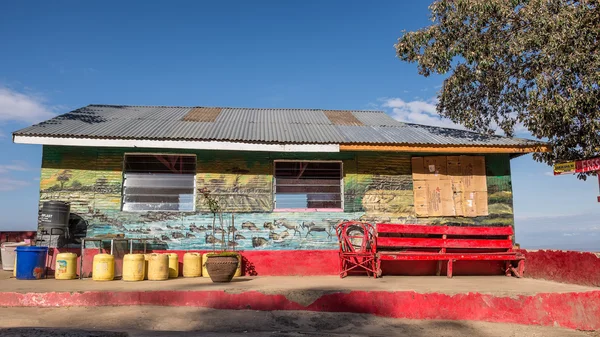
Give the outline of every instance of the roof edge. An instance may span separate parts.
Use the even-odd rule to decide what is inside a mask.
[[[491,154],[495,153],[514,154],[524,154],[536,152],[548,152],[552,149],[545,143],[533,141],[529,144],[515,145],[467,145],[408,143],[376,144],[362,143],[344,143],[340,144],[330,143],[298,143],[256,142],[213,140],[195,140],[175,139],[171,140],[157,139],[117,138],[65,137],[30,135],[23,135],[13,132],[13,143],[64,146],[113,147],[135,147],[158,148],[188,149],[225,150],[283,152],[326,152],[359,151],[398,152],[448,153],[472,153]]]
[[[340,151],[368,151],[391,152],[412,152],[435,153],[452,153],[507,154],[524,154],[538,152],[548,152],[552,149],[548,145],[542,143],[538,144],[508,145],[452,145],[430,144],[393,144],[389,145],[375,144],[340,144]]]
[[[29,144],[63,146],[100,147],[142,148],[179,149],[202,150],[224,150],[243,151],[266,152],[339,152],[339,144],[276,144],[223,141],[209,140],[205,141],[199,140],[162,140],[140,139],[115,139],[52,137],[28,136],[13,134],[13,142],[20,144]]]
[[[190,108],[188,109],[196,108],[207,108],[230,109],[238,109],[261,110],[298,110],[321,111],[339,111],[358,112],[381,113],[386,113],[382,110],[375,110],[369,109],[365,110],[355,109],[335,109],[313,108],[298,108],[264,107],[247,107],[225,106],[184,106],[162,105],[130,105],[122,104],[124,105],[114,104],[89,104],[84,107],[121,107],[134,108],[138,107],[145,108]]]

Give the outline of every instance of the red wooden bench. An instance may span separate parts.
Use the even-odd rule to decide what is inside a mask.
[[[382,260],[397,261],[401,260],[408,261],[422,260],[439,261],[448,261],[447,276],[452,278],[453,261],[467,260],[505,261],[505,274],[511,277],[511,273],[518,277],[522,277],[524,270],[524,256],[513,250],[513,239],[514,232],[512,227],[486,227],[476,226],[464,227],[402,224],[376,224],[377,238],[377,267],[379,275],[381,271],[380,264]],[[517,261],[517,267],[513,267],[513,261]],[[438,273],[441,266],[438,263]]]

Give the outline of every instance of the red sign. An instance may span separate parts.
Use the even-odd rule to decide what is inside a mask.
[[[595,159],[590,159],[578,161],[576,161],[576,172],[584,172],[599,171],[600,169],[600,158],[593,158]]]

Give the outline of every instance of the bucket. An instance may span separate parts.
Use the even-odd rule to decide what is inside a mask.
[[[112,281],[114,278],[114,264],[115,266],[114,256],[109,254],[96,254],[93,259],[93,264],[92,279],[95,281]]]
[[[14,270],[16,255],[15,249],[19,246],[25,246],[29,244],[22,242],[7,242],[0,245],[0,251],[2,263],[2,269],[6,271],[12,271]]]
[[[69,221],[70,207],[69,203],[64,202],[60,201],[48,201],[43,203],[41,211],[40,220],[40,227],[43,227],[50,234],[52,228],[58,228],[63,229],[68,227]]]
[[[198,253],[185,253],[183,260],[183,277],[197,277],[201,276],[201,270],[202,272],[201,263],[202,256]]]
[[[179,275],[179,261],[178,254],[174,253],[167,254],[169,259],[168,262],[169,274],[169,278],[177,278]]]
[[[169,277],[168,259],[168,255],[164,254],[151,254],[148,260],[148,280],[153,281],[160,281],[167,280]]]
[[[148,254],[144,254],[144,280],[148,280],[148,276],[149,262],[150,256],[153,254],[149,253],[146,253]]]
[[[123,272],[122,281],[140,281],[144,280],[145,257],[141,254],[125,254],[123,260]]]
[[[16,273],[16,278],[19,280],[34,280],[43,278],[45,275],[47,252],[48,254],[48,247],[26,246],[17,246],[16,250],[18,262]]]
[[[62,253],[58,254],[56,258],[55,271],[55,279],[60,280],[66,280],[75,279],[77,276],[77,255],[73,253],[67,253]]]

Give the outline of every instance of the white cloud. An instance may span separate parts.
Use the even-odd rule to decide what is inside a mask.
[[[400,98],[385,98],[381,107],[391,109],[391,116],[396,119],[403,122],[450,128],[466,129],[462,126],[454,123],[448,119],[441,117],[436,111],[436,100],[432,99],[428,101],[421,100],[405,101]]]
[[[19,160],[12,160],[10,164],[0,164],[0,173],[7,173],[10,171],[27,171],[30,169],[26,162]]]
[[[20,122],[35,123],[54,117],[55,115],[52,108],[46,105],[44,100],[42,97],[35,95],[22,93],[5,87],[0,87],[0,122],[6,122],[13,121]]]
[[[20,180],[7,177],[0,177],[0,192],[11,191],[30,185],[31,184],[27,181]]]
[[[531,138],[533,137],[529,131],[523,124],[519,123],[520,124],[515,125],[514,130],[516,136],[519,137]]]
[[[450,120],[439,115],[436,110],[437,98],[432,98],[426,101],[416,97],[414,101],[405,101],[400,98],[385,98],[379,100],[383,102],[381,107],[391,109],[391,116],[396,119],[403,122],[442,127],[467,130],[464,126],[454,123]],[[525,127],[521,124],[517,124],[514,130],[517,137],[531,137],[531,135]],[[503,135],[503,131],[498,128],[495,123],[490,126],[495,130],[497,135]]]
[[[19,171],[17,172],[29,171],[30,169],[29,165],[25,161],[17,160],[13,160],[7,164],[0,164],[0,192],[13,191],[29,185],[30,185],[30,182],[25,180],[15,179],[9,176],[10,172]]]

